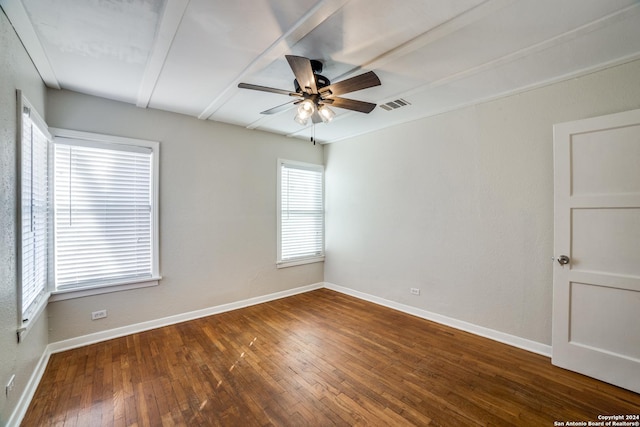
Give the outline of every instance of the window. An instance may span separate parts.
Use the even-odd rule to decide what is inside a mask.
[[[278,267],[284,267],[324,260],[324,227],[323,166],[285,160],[278,160]]]
[[[29,321],[33,322],[46,304],[48,295],[48,223],[49,202],[48,179],[48,153],[51,137],[44,122],[25,97],[18,90],[17,95],[19,112],[18,125],[21,129],[18,140],[19,188],[18,216],[20,220],[20,236],[18,240],[18,281],[19,285],[18,296],[19,313],[21,317],[19,324],[22,328],[18,332],[23,333]]]
[[[54,263],[55,292],[146,282],[158,280],[157,193],[157,171],[158,143],[69,131],[57,130],[54,142]]]
[[[159,143],[58,129],[52,129],[54,140],[49,132],[47,126],[21,92],[17,90],[18,118],[17,159],[18,169],[18,216],[19,220],[18,255],[18,338],[20,342],[49,301],[154,285],[159,281],[158,208],[158,169]]]

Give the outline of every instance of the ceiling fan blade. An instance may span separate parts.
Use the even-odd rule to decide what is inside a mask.
[[[280,94],[290,96],[303,96],[295,92],[263,86],[250,84],[246,83],[239,83],[238,88],[248,89],[260,91]]]
[[[327,86],[320,89],[320,93],[324,96],[335,96],[368,88],[375,86],[382,85],[378,77],[373,71],[370,71],[365,73]]]
[[[260,114],[270,115],[285,111],[289,109],[293,106],[295,102],[299,102],[294,100],[278,106],[272,108],[261,112]]]
[[[377,104],[361,101],[346,98],[337,97],[324,100],[327,104],[336,107],[351,110],[364,113],[370,113],[377,105]]]
[[[315,81],[315,77],[309,58],[291,55],[286,55],[287,60],[302,91],[306,91],[306,88],[309,88],[312,94],[318,93]]]

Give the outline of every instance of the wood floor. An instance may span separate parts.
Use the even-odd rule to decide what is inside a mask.
[[[137,334],[53,355],[22,424],[26,426],[56,425],[63,426],[135,425],[140,426],[233,426],[430,425],[453,426],[480,425],[554,426],[554,421],[598,421],[598,415],[640,414],[640,395],[552,366],[547,358],[327,290],[323,289],[268,303]]]

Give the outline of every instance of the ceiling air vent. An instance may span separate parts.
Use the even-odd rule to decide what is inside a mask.
[[[379,106],[385,110],[389,111],[403,107],[411,104],[407,101],[403,99],[396,99],[398,100],[391,101],[384,104],[382,104]]]

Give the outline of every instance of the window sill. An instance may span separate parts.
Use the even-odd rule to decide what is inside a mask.
[[[127,283],[118,283],[116,284],[91,286],[79,288],[59,289],[52,292],[48,302],[53,302],[90,296],[109,293],[148,287],[157,286],[161,277],[154,277],[146,280]]]
[[[323,255],[318,257],[311,257],[285,261],[279,261],[275,264],[278,269],[307,264],[320,262],[324,262],[325,258]]]
[[[18,343],[22,343],[25,339],[32,326],[35,325],[40,316],[44,311],[46,307],[48,302],[49,294],[47,293],[40,297],[39,301],[34,308],[24,315],[26,315],[28,320],[23,320],[17,330],[17,335]]]

